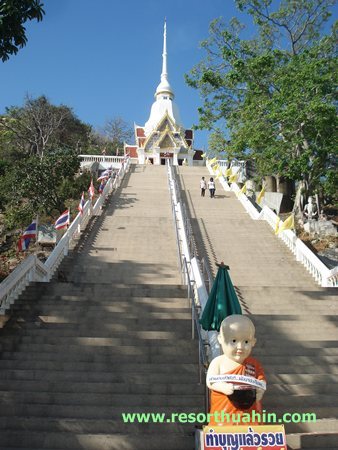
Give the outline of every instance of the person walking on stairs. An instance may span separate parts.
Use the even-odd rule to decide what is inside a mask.
[[[208,187],[210,195],[210,198],[214,198],[215,194],[215,183],[213,177],[211,177],[208,183]]]
[[[203,176],[200,181],[201,196],[204,197],[205,195],[205,193],[207,186],[205,179],[205,177]]]

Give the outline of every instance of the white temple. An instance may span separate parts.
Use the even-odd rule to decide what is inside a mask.
[[[166,159],[170,158],[173,165],[178,165],[185,161],[188,165],[192,165],[194,152],[193,147],[193,130],[187,130],[183,127],[177,105],[174,102],[174,93],[168,79],[167,60],[166,23],[165,21],[164,28],[161,81],[156,90],[155,95],[155,100],[151,108],[150,116],[144,127],[135,125],[135,139],[136,145],[125,144],[124,149],[125,154],[129,154],[131,158],[137,158],[139,164],[145,164],[149,163],[157,165],[164,164]]]

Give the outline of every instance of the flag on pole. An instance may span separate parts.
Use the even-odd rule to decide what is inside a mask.
[[[238,191],[237,196],[239,196],[241,194],[245,194],[247,192],[247,188],[245,183],[242,188]]]
[[[279,231],[279,228],[281,220],[279,216],[277,216],[277,219],[275,227],[275,234],[277,235]]]
[[[106,180],[110,177],[106,175],[101,175],[97,180],[97,181],[101,181],[102,182],[104,180]]]
[[[22,234],[19,239],[17,246],[19,251],[23,251],[28,249],[31,239],[34,238],[36,239],[37,235],[37,220],[33,220],[32,222],[26,229]]]
[[[91,200],[93,199],[95,192],[94,186],[93,183],[93,179],[91,179],[91,181],[90,185],[88,189],[89,196]]]
[[[204,158],[206,158],[206,153],[202,153],[201,157]]]
[[[233,169],[229,168],[225,171],[225,176],[227,177],[231,177],[232,175],[232,170]]]
[[[102,176],[104,176],[108,178],[110,177],[112,170],[112,168],[109,168],[105,170],[101,175]]]
[[[97,181],[101,181],[106,180],[109,178],[108,171],[104,171],[106,172],[103,172],[97,180]]]
[[[281,232],[289,229],[293,229],[295,228],[294,221],[294,214],[291,214],[279,227],[279,228],[276,234],[282,233]]]
[[[265,187],[263,186],[257,198],[257,202],[259,205],[261,201],[265,194]]]
[[[212,159],[208,161],[210,165],[216,164],[215,163],[217,160],[217,158],[215,157],[213,158]]]
[[[104,180],[103,179],[98,189],[98,191],[101,195],[104,189],[105,185],[105,184]]]
[[[237,173],[232,175],[229,177],[229,182],[231,183],[235,183],[237,181],[238,175]]]
[[[70,211],[66,209],[56,221],[54,225],[55,229],[60,230],[58,229],[62,229],[66,227],[70,224]]]
[[[83,214],[84,204],[85,206],[84,192],[82,192],[82,194],[78,207],[79,212],[82,214]]]

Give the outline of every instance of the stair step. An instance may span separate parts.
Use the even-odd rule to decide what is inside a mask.
[[[186,320],[191,321],[191,313],[189,310],[176,312],[168,310],[164,312],[144,311],[133,311],[130,306],[128,311],[122,312],[110,311],[106,308],[97,308],[93,311],[89,311],[84,307],[71,311],[59,308],[55,308],[51,311],[44,308],[21,309],[17,311],[17,317],[24,320],[33,320],[38,317],[47,322],[70,323],[86,322],[91,321],[95,323],[104,319],[107,321],[114,321],[114,323],[119,323],[126,322],[131,324],[135,323],[138,324],[141,320],[145,325],[150,322],[161,321]]]
[[[321,314],[311,320],[303,315],[296,314],[292,315],[288,314],[262,314],[257,316],[253,315],[251,320],[254,322],[256,327],[266,326],[268,324],[270,328],[273,327],[278,327],[286,325],[293,326],[297,326],[301,324],[308,324],[308,327],[311,323],[318,325],[318,322],[331,323],[338,326],[338,316],[336,317],[331,314]]]
[[[178,346],[151,347],[146,345],[140,346],[106,347],[94,347],[72,346],[67,347],[59,345],[38,344],[27,345],[21,344],[18,349],[8,351],[4,343],[1,355],[3,360],[38,361],[69,362],[73,361],[86,362],[111,363],[113,358],[118,357],[118,363],[128,362],[132,357],[134,362],[143,363],[162,363],[164,358],[168,362],[180,363],[183,359],[185,363],[192,363],[198,361],[198,348],[193,343],[190,347],[189,351],[186,355],[187,346],[183,349]],[[306,374],[310,368],[312,373],[320,373],[321,369],[329,370],[333,373],[338,373],[338,356],[314,356],[310,357],[306,356],[279,356],[261,355],[259,359],[266,371],[274,371],[274,367],[282,365],[288,368],[291,364],[290,372],[303,370]],[[315,370],[312,366],[323,364]]]
[[[68,393],[32,392],[8,391],[0,391],[0,415],[6,414],[6,409],[11,407],[11,405],[27,404],[32,405],[58,405],[81,406],[98,406],[100,405],[114,408],[115,405],[123,406],[127,407],[132,406],[153,406],[165,408],[167,406],[192,406],[196,405],[201,397],[200,394],[196,395],[182,395],[173,394],[169,395],[157,394],[153,395],[145,394],[131,394],[133,395],[98,393]]]
[[[4,381],[0,379],[0,391],[31,392],[70,393],[84,393],[129,394],[134,394],[161,395],[165,394],[172,395],[192,395],[197,394],[204,395],[205,390],[205,386],[197,384],[197,380],[189,382],[183,382],[182,377],[180,381],[176,379],[166,381],[157,375],[158,383],[154,384],[144,379],[142,383],[136,382],[125,377],[123,382],[116,381],[106,382],[82,382],[80,381],[64,383],[63,381],[47,381],[43,379],[39,380],[19,380],[11,379]]]
[[[151,318],[144,319],[140,318],[128,319],[130,318],[117,317],[113,314],[109,318],[107,314],[102,314],[100,318],[96,315],[93,317],[87,317],[82,320],[80,315],[74,315],[74,317],[69,319],[60,312],[58,315],[50,316],[39,315],[39,316],[24,314],[18,316],[17,322],[25,323],[25,327],[31,327],[35,328],[40,321],[45,326],[50,326],[58,327],[59,330],[63,329],[74,328],[74,324],[77,325],[76,330],[82,330],[90,327],[91,329],[102,328],[102,320],[104,316],[106,316],[105,327],[110,329],[112,331],[125,331],[129,329],[133,330],[137,327],[143,330],[156,330],[160,331],[165,330],[172,330],[180,327],[189,329],[189,324],[191,328],[191,318],[163,319],[156,319],[156,322]]]
[[[24,369],[66,371],[80,371],[93,372],[110,370],[115,373],[122,372],[131,372],[136,370],[136,366],[133,362],[125,363],[121,363],[115,360],[107,361],[106,363],[92,362],[80,362],[48,361],[39,361],[19,360],[0,360],[0,369]],[[161,362],[154,364],[149,363],[137,364],[137,372],[145,374],[151,372],[162,373],[178,371],[182,373],[188,373],[192,374],[197,372],[197,366],[194,364],[186,364],[182,362],[178,363],[171,362],[167,363],[163,363],[163,357]]]
[[[194,444],[194,439],[193,435],[185,435],[177,433],[159,433],[153,434],[151,440],[147,436],[127,434],[99,434],[71,433],[61,432],[57,433],[47,432],[42,433],[25,431],[4,431],[1,437],[1,446],[8,446],[8,448],[25,448],[56,449],[61,449],[65,450],[70,449],[93,450],[120,450],[124,449],[153,450],[153,449],[170,450],[174,448],[178,450],[183,450],[192,449]]]
[[[159,371],[157,366],[151,366],[153,370],[146,372],[139,372],[135,373],[135,367],[129,371],[124,369],[112,372],[107,370],[108,367],[96,369],[91,371],[83,370],[72,370],[64,371],[59,364],[57,370],[51,371],[39,368],[33,368],[28,364],[25,365],[29,368],[15,369],[8,368],[0,370],[0,380],[8,380],[6,381],[17,380],[22,382],[29,381],[44,381],[47,379],[51,382],[60,382],[69,383],[73,382],[86,383],[98,382],[113,383],[125,383],[126,381],[140,384],[147,383],[155,384],[159,382],[164,383],[176,384],[197,383],[198,379],[197,369],[190,368],[190,370],[177,370],[177,366],[169,372],[165,370]]]
[[[264,367],[268,365],[276,365],[285,364],[286,368],[290,365],[295,366],[305,366],[317,364],[322,364],[329,367],[332,365],[335,366],[338,362],[338,356],[332,355],[327,355],[305,356],[300,355],[292,356],[278,356],[262,354],[258,357],[263,366]]]
[[[293,408],[297,408],[298,404],[304,407],[313,408],[318,406],[321,407],[330,406],[333,404],[337,404],[338,399],[338,395],[334,393],[328,394],[323,394],[319,396],[315,394],[303,395],[288,395],[286,398],[285,394],[273,394],[268,391],[264,396],[264,407],[270,407],[268,408],[276,407],[287,404],[289,408],[293,411]]]
[[[161,350],[156,348],[153,352],[150,347],[145,346],[136,348],[130,347],[110,347],[94,348],[86,350],[82,348],[70,348],[63,351],[62,348],[55,346],[55,350],[47,350],[45,345],[44,349],[38,350],[43,346],[39,344],[35,351],[30,351],[23,348],[18,351],[3,351],[1,355],[3,361],[9,360],[39,362],[59,362],[63,363],[72,362],[77,362],[106,364],[110,365],[128,363],[132,359],[134,363],[155,364],[162,363],[164,359],[168,363],[181,363],[183,360],[185,364],[198,363],[198,348],[193,349],[187,354],[177,347],[165,347]]]
[[[268,379],[271,379],[271,375],[278,375],[282,373],[285,373],[293,375],[295,374],[304,375],[308,374],[311,375],[327,374],[327,366],[314,367],[311,365],[307,365],[289,366],[285,367],[285,365],[275,364],[270,364],[268,365],[264,365],[265,373]],[[330,370],[332,374],[338,374],[338,367],[335,365],[331,365]]]
[[[298,316],[299,312],[294,306],[288,305],[278,304],[280,305],[271,306],[271,301],[268,306],[268,304],[251,304],[250,302],[246,303],[240,302],[242,309],[244,313],[248,313],[253,319],[254,322],[256,317],[264,316],[268,314],[273,315],[276,317],[281,316],[287,314],[291,316],[294,315]],[[314,321],[313,318],[317,316],[320,318],[324,308],[326,312],[336,316],[338,312],[335,306],[324,306],[304,305],[304,309],[303,316],[304,320]]]
[[[338,394],[338,384],[327,384],[324,379],[323,379],[321,384],[285,384],[274,384],[268,383],[266,395],[276,395],[280,394],[289,395],[310,395],[327,394],[329,395],[334,394]]]
[[[184,285],[170,284],[134,284],[112,283],[87,283],[82,280],[78,283],[69,283],[51,282],[47,284],[43,283],[37,283],[30,285],[30,289],[25,291],[21,297],[22,299],[27,298],[32,298],[51,292],[53,296],[62,295],[68,295],[71,293],[85,296],[102,296],[111,298],[118,297],[162,297],[187,298],[187,289]],[[40,284],[40,285],[36,291],[36,286]]]
[[[253,349],[253,354],[257,359],[261,359],[262,356],[281,356],[281,357],[289,355],[291,357],[299,356],[306,357],[318,357],[318,347],[314,348],[307,348],[294,346],[290,347],[289,343],[282,343],[282,342],[278,345],[274,343],[266,348],[262,347],[261,349],[258,345]],[[319,349],[321,354],[324,358],[330,357],[334,357],[333,358],[338,356],[338,346],[333,347]]]
[[[97,348],[104,347],[127,347],[131,346],[136,348],[146,346],[150,348],[156,352],[156,350],[166,352],[165,347],[171,348],[172,346],[176,346],[175,341],[164,338],[163,339],[153,338],[146,338],[146,337],[135,339],[135,337],[124,336],[120,337],[103,337],[69,336],[51,336],[47,333],[39,335],[20,335],[17,333],[15,334],[1,337],[0,344],[4,350],[6,345],[12,346],[25,345],[32,349],[38,344],[54,346],[54,345],[67,347],[74,346],[93,347]],[[193,347],[197,348],[197,344],[195,340],[189,340],[187,341],[181,341],[179,347],[184,351],[188,352]]]
[[[23,431],[66,432],[79,433],[98,434],[127,433],[136,434],[141,433],[147,435],[152,434],[155,432],[192,434],[194,424],[190,423],[167,423],[164,417],[164,423],[148,423],[144,422],[124,423],[121,416],[112,420],[78,419],[39,417],[4,417],[0,416],[0,432],[14,430]]]
[[[319,449],[337,448],[338,438],[338,428],[335,432],[327,433],[307,433],[291,434],[287,435],[287,443],[291,450],[321,448]]]
[[[307,374],[289,373],[286,372],[285,369],[275,374],[270,373],[268,377],[268,386],[271,384],[292,385],[293,384],[305,384],[309,385],[326,383],[329,385],[338,384],[338,374],[324,372],[320,374],[312,373]]]
[[[314,423],[313,421],[309,422],[308,421],[296,423],[285,423],[285,427],[287,435],[293,434],[314,433],[338,433],[338,418],[334,419],[327,418],[325,419],[321,419],[317,418],[317,419]]]
[[[199,400],[195,401],[195,405],[185,405],[183,401],[179,404],[168,405],[164,406],[152,405],[136,405],[115,405],[111,403],[108,405],[95,404],[87,405],[49,404],[34,404],[27,403],[5,404],[0,404],[0,417],[26,417],[78,419],[95,420],[110,420],[122,423],[122,413],[165,413],[166,416],[179,413],[193,413],[197,414],[204,411],[203,401]]]
[[[10,405],[23,403],[34,404],[77,405],[104,405],[135,406],[139,405],[148,406],[181,406],[185,404],[187,406],[194,406],[200,397],[200,392],[188,395],[181,393],[178,395],[173,387],[170,394],[165,393],[163,394],[156,393],[151,396],[147,391],[145,394],[139,393],[130,393],[133,395],[129,395],[112,392],[107,392],[103,393],[99,392],[55,392],[48,391],[44,392],[14,391],[10,391],[8,386],[5,391],[0,391],[0,399],[4,409],[0,406],[1,414],[5,414],[6,410]],[[332,407],[332,404],[337,405],[338,396],[336,393],[319,395],[314,394],[310,395],[290,394],[286,398],[285,394],[271,394],[267,393],[264,397],[263,406],[268,412],[286,404],[294,413],[300,405],[302,409],[307,407],[310,412],[315,412],[316,408]]]
[[[100,328],[93,328],[93,326],[79,326],[75,327],[72,325],[67,326],[55,324],[48,324],[41,321],[32,323],[16,322],[14,330],[22,336],[43,337],[47,336],[64,338],[62,337],[97,338],[110,338],[112,335],[112,328],[110,324]],[[126,329],[115,327],[119,329],[114,331],[114,338],[120,339],[149,340],[169,340],[171,343],[177,340],[191,339],[191,328],[180,330],[145,330],[135,331],[135,329]]]
[[[21,330],[14,330],[14,332],[1,336],[0,345],[0,349],[15,348],[15,346],[23,344],[29,345],[32,349],[34,345],[41,344],[68,346],[78,345],[92,347],[134,346],[136,347],[146,345],[150,347],[160,347],[177,345],[173,340],[164,338],[149,337],[135,338],[135,336],[107,337],[85,336],[69,336],[49,335],[48,330],[40,330],[42,333],[34,334],[21,333]],[[338,341],[324,341],[308,341],[305,343],[295,343],[290,347],[289,342],[258,342],[254,348],[252,355],[260,359],[261,355],[282,356],[293,356],[297,355],[304,356],[318,356],[319,350],[321,355],[326,356],[338,356]],[[188,352],[192,345],[197,346],[196,341],[180,341],[180,347]],[[4,346],[9,345],[9,347]]]
[[[44,295],[31,298],[21,298],[13,304],[14,310],[23,307],[30,308],[34,306],[43,307],[56,307],[62,309],[67,308],[76,308],[79,306],[96,309],[103,306],[108,307],[121,308],[123,311],[127,306],[129,310],[131,307],[143,309],[158,309],[160,310],[188,308],[188,303],[187,296],[181,297],[145,297],[119,296],[115,297],[111,296],[90,295],[86,296],[79,294],[73,295],[69,293],[66,295]]]
[[[284,414],[295,413],[304,414],[315,414],[317,419],[326,419],[335,418],[337,414],[337,407],[331,403],[331,406],[326,405],[320,406],[322,405],[316,406],[311,405],[309,406],[305,406],[301,404],[297,404],[296,406],[289,406],[289,397],[285,398],[281,398],[281,403],[277,405],[271,405],[263,399],[263,406],[264,410],[268,413],[272,413],[276,414],[277,418],[282,418]]]
[[[89,304],[89,301],[85,302],[75,301],[77,302],[63,301],[55,301],[55,303],[45,303],[40,301],[37,303],[33,303],[15,304],[13,310],[17,311],[18,314],[25,311],[37,314],[56,314],[62,311],[63,313],[84,312],[88,314],[96,314],[101,311],[117,314],[150,315],[154,317],[159,314],[168,314],[168,316],[175,314],[191,314],[191,308],[188,308],[186,300],[180,300],[179,306],[173,302],[152,302],[151,304],[128,301],[124,302],[115,302],[97,303],[94,301]]]

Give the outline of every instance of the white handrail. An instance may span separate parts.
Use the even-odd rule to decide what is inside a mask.
[[[92,162],[115,163],[122,164],[125,158],[124,156],[114,156],[94,155],[79,155],[78,158],[82,160],[80,161],[87,162]]]
[[[114,179],[110,178],[107,182],[102,193],[98,198],[93,207],[89,199],[85,204],[83,214],[79,212],[44,264],[34,255],[28,256],[0,285],[0,314],[4,314],[9,307],[27,286],[31,282],[35,281],[48,283],[59,266],[62,260],[68,253],[70,245],[81,232],[86,227],[91,216],[99,215],[105,200],[114,188],[118,187],[122,178],[129,169],[130,165],[130,158],[124,159],[118,173]]]
[[[188,236],[189,231],[186,226],[186,222],[183,216],[184,203],[179,201],[180,197],[174,177],[172,167],[168,165],[168,171],[169,185],[171,192],[171,199],[173,207],[173,213],[175,214],[174,221],[177,228],[178,240],[178,244],[180,247],[180,257],[182,258],[181,265],[184,281],[186,284],[191,283],[193,284],[193,290],[195,297],[195,302],[199,307],[201,315],[208,299],[208,294],[199,263],[195,255],[192,257],[189,247]],[[210,360],[220,354],[220,346],[217,340],[218,333],[214,331],[207,331],[201,330],[202,335],[205,336],[205,340],[209,342],[210,348]]]
[[[285,243],[295,256],[297,261],[301,262],[319,284],[323,287],[338,287],[338,266],[330,270],[304,243],[297,237],[293,231],[290,230],[286,230],[276,235]],[[275,229],[278,221],[278,216],[266,205],[264,205],[261,211],[258,211],[245,194],[239,193],[240,189],[236,183],[233,183],[229,186],[224,177],[220,177],[221,184],[226,191],[231,190],[236,193],[238,199],[249,214],[252,219],[257,220],[266,220],[272,228]],[[207,163],[207,167],[211,175],[216,175],[211,165]],[[218,165],[221,161],[217,161]]]

